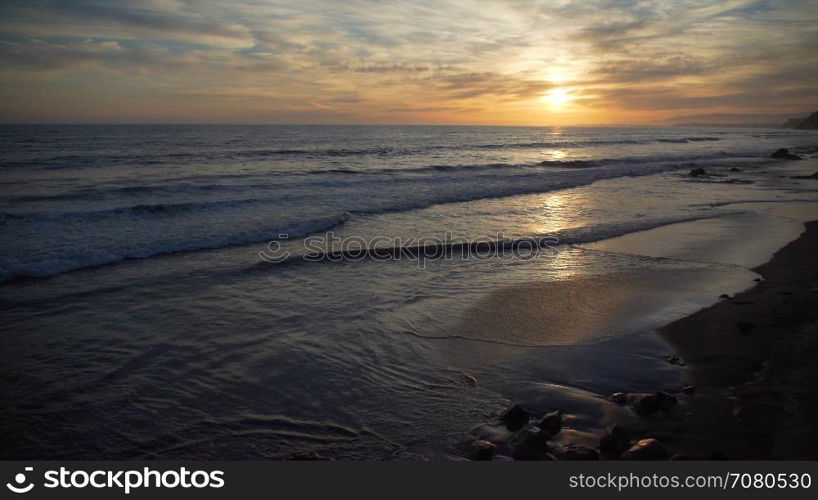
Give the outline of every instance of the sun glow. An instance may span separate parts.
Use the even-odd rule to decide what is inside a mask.
[[[554,108],[561,108],[571,101],[572,101],[574,97],[569,89],[561,87],[558,87],[551,90],[542,98]]]

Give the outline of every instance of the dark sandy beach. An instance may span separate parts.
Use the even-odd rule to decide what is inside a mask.
[[[777,252],[771,261],[755,269],[765,280],[751,289],[668,325],[660,333],[676,347],[681,358],[688,364],[688,376],[697,389],[695,396],[685,398],[678,419],[654,423],[665,432],[675,427],[679,432],[678,441],[671,446],[696,458],[722,455],[732,459],[813,459],[818,457],[818,439],[814,422],[818,411],[818,365],[815,361],[818,354],[818,264],[814,258],[818,253],[818,220],[806,224],[806,230],[799,238]]]

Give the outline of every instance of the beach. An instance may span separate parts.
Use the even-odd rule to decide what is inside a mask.
[[[778,443],[806,443],[803,407],[773,406],[797,414],[766,428],[767,396],[745,384],[763,365],[755,347],[778,322],[768,320],[761,299],[741,299],[763,275],[765,288],[777,281],[763,264],[801,235],[817,208],[815,132],[759,129],[315,126],[32,126],[3,129],[1,226],[7,239],[2,256],[0,351],[4,417],[0,423],[0,455],[18,459],[296,459],[447,461],[473,458],[470,442],[491,442],[491,458],[587,458],[598,452],[607,428],[619,423],[632,441],[650,434],[664,446],[663,459],[679,453],[694,457],[796,457],[808,452],[736,437],[722,439],[715,429],[737,429],[735,418]],[[678,327],[714,307],[752,315],[719,320],[738,343],[712,346],[731,355],[712,360],[684,335],[705,332],[705,326]],[[549,432],[541,450],[514,453],[514,444],[559,410],[559,432]],[[516,404],[530,417],[514,432],[499,417]],[[770,380],[807,375],[782,369],[799,363],[770,361]],[[772,361],[807,352],[771,342]],[[804,158],[801,162],[769,158],[781,146]],[[799,280],[810,260],[801,255],[789,259]],[[668,393],[678,404],[655,408],[656,390]],[[739,322],[752,323],[746,336],[734,331]],[[694,384],[695,395],[680,392]]]
[[[659,444],[659,450],[637,458],[653,460],[725,460],[816,459],[818,433],[813,424],[817,403],[818,369],[813,361],[818,353],[818,267],[813,260],[818,248],[818,221],[808,221],[804,233],[775,253],[771,260],[753,269],[760,276],[752,288],[734,295],[726,295],[714,304],[657,329],[675,350],[666,360],[683,374],[677,385],[657,384],[656,391],[673,401],[666,406],[639,406],[652,393],[614,393],[605,404],[607,429],[581,433],[574,424],[577,415],[564,416],[551,398],[539,398],[531,391],[523,396],[524,403],[502,410],[498,423],[476,426],[461,445],[467,457],[488,453],[485,448],[475,448],[475,443],[492,443],[491,453],[500,452],[499,459],[627,459],[627,449],[645,438]],[[647,288],[637,277],[630,276],[625,280],[607,278],[585,283],[575,281],[503,291],[481,304],[470,319],[490,328],[524,329],[532,323],[548,324],[551,309],[573,309],[579,317],[568,316],[565,325],[549,323],[549,341],[557,343],[581,335],[593,335],[595,324],[616,321],[615,315],[631,315],[645,306],[648,296],[656,293],[656,283]],[[625,441],[614,454],[605,443],[615,436]],[[550,416],[557,426],[546,432],[540,419]],[[681,276],[665,275],[662,279],[679,280]]]
[[[733,459],[815,459],[818,453],[818,434],[814,425],[818,402],[815,389],[818,385],[818,366],[815,361],[818,350],[818,273],[818,222],[812,220],[800,237],[776,253],[772,260],[754,269],[764,279],[748,291],[737,294],[662,329],[662,335],[670,341],[687,363],[690,382],[696,384],[696,396],[688,398],[680,424],[683,428],[677,446],[681,449],[688,448],[691,457],[707,457],[716,452]]]

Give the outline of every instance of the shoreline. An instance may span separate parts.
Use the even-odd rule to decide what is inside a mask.
[[[561,460],[632,459],[650,460],[719,459],[745,460],[818,458],[818,431],[813,420],[818,411],[818,331],[818,267],[814,260],[818,252],[818,220],[806,222],[800,235],[776,251],[767,262],[751,269],[761,276],[752,287],[653,330],[674,353],[665,360],[682,376],[672,386],[659,380],[646,386],[657,393],[617,393],[597,400],[605,415],[601,428],[576,428],[578,415],[562,414],[556,402],[530,393],[505,409],[495,422],[474,426],[459,447],[465,455],[477,460]],[[487,325],[492,329],[520,311],[501,302],[492,307],[483,304],[484,314],[499,316]],[[571,305],[557,293],[526,291],[529,307],[538,300],[553,308]],[[530,318],[513,323],[519,329],[540,323],[548,314],[528,311]],[[639,285],[621,281],[620,295]],[[593,289],[590,297],[598,298],[599,290]]]
[[[659,332],[677,351],[686,364],[685,370],[689,382],[697,387],[695,395],[685,398],[681,405],[682,416],[677,426],[678,440],[672,447],[695,458],[722,457],[733,459],[813,459],[818,457],[818,431],[814,424],[818,403],[818,365],[815,361],[818,350],[818,263],[814,260],[818,252],[818,221],[810,221],[799,237],[776,252],[768,262],[752,269],[764,278],[752,288],[665,326]],[[660,431],[668,431],[665,423],[657,426]]]

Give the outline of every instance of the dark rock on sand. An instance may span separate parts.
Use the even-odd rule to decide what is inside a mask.
[[[798,176],[791,177],[794,179],[818,179],[818,172],[816,172],[810,175]]]
[[[619,456],[630,447],[630,440],[628,435],[624,428],[617,424],[608,429],[601,438],[599,448],[602,455],[608,458],[614,458]]]
[[[522,431],[516,436],[512,445],[512,455],[515,460],[534,460],[538,459],[548,451],[547,441],[550,436],[545,433],[529,429]]]
[[[632,404],[634,411],[641,416],[648,416],[660,411],[668,411],[678,403],[677,397],[663,391],[658,391],[654,394],[647,394],[636,396]]]
[[[558,448],[555,452],[556,457],[560,460],[579,461],[592,461],[599,460],[599,452],[595,449],[580,445],[573,444]]]
[[[690,171],[688,175],[692,177],[697,177],[705,175],[709,175],[709,174],[704,168],[698,167],[691,170]]]
[[[629,460],[665,460],[668,456],[666,449],[658,440],[651,438],[641,439],[621,455],[622,459]]]
[[[740,172],[741,170],[737,167],[732,167],[731,169],[730,167],[730,172]]]
[[[683,360],[677,356],[675,355],[671,355],[666,357],[667,362],[673,365],[684,366],[685,364]]]
[[[801,160],[801,157],[797,155],[789,153],[788,149],[782,148],[771,154],[771,158],[779,159],[796,160]]]
[[[625,393],[621,392],[617,392],[612,394],[609,398],[614,403],[623,405],[627,403],[627,397]]]
[[[471,443],[470,450],[472,460],[481,461],[486,461],[491,460],[495,450],[496,450],[496,446],[492,443],[484,440],[476,440]]]
[[[545,415],[541,422],[538,425],[541,430],[553,436],[559,433],[561,429],[562,419],[562,414],[560,410],[552,412]]]
[[[528,423],[531,417],[528,411],[516,404],[501,415],[500,420],[502,422],[506,425],[508,429],[515,432],[521,429],[524,425]]]
[[[663,409],[668,410],[677,404],[678,402],[677,398],[671,394],[667,392],[663,391],[657,391],[654,396],[658,405]]]
[[[655,439],[663,443],[667,443],[680,440],[679,433],[673,431],[659,430],[658,429],[646,432],[640,439],[644,439],[651,438]]]
[[[684,386],[681,390],[681,392],[687,395],[694,395],[696,391],[696,387],[693,385],[686,385],[688,386]]]

